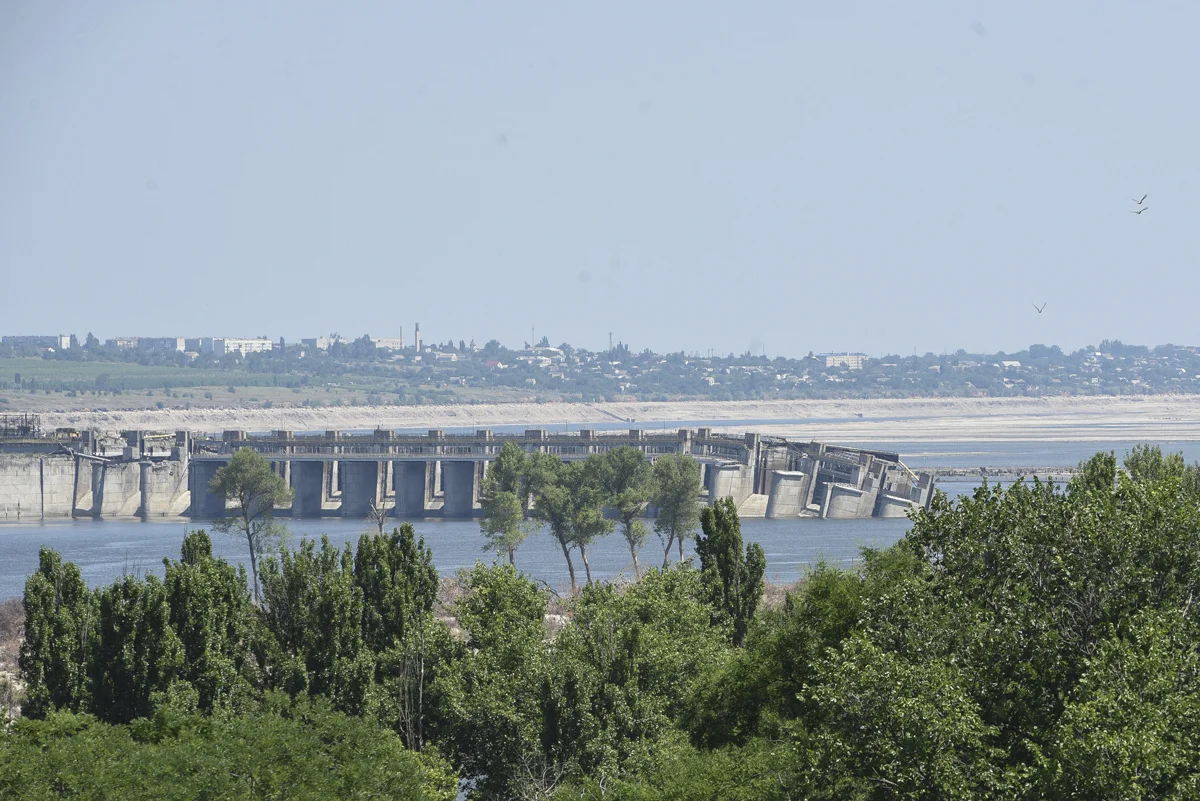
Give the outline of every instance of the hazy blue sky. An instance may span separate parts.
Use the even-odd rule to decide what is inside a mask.
[[[804,353],[808,351],[1016,350],[1036,341],[1078,347],[1108,337],[1134,342],[1198,344],[1196,199],[1200,120],[1200,2],[1143,0],[828,2],[295,2],[48,2],[8,0],[0,6],[0,327],[6,333],[311,336],[324,333],[394,335],[419,320],[426,340],[497,338],[516,346],[536,333],[593,349],[607,345],[608,331],[637,348]],[[1134,217],[1130,198],[1144,193],[1150,210]]]

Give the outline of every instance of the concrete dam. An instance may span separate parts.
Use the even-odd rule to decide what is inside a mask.
[[[907,469],[898,454],[749,434],[733,436],[702,428],[662,433],[633,430],[615,433],[582,430],[563,434],[531,429],[519,434],[497,434],[485,429],[471,434],[449,434],[438,429],[415,435],[386,430],[363,433],[329,431],[313,434],[278,431],[260,435],[228,430],[219,437],[137,431],[106,435],[91,431],[24,432],[26,436],[0,437],[0,520],[28,519],[190,516],[198,520],[224,515],[228,500],[208,490],[212,477],[237,449],[252,448],[266,458],[293,490],[293,505],[276,511],[282,516],[364,518],[374,505],[398,517],[468,518],[480,514],[479,489],[489,464],[510,441],[529,453],[548,453],[565,460],[577,460],[621,446],[635,446],[651,461],[667,454],[689,454],[702,465],[698,493],[707,500],[732,496],[744,517],[801,518],[903,517],[912,507],[927,507],[933,495],[934,474]]]

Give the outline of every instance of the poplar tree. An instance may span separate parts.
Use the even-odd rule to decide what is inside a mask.
[[[765,555],[760,545],[751,542],[744,550],[736,504],[728,497],[719,500],[701,513],[702,536],[697,539],[696,549],[700,558],[702,579],[719,620],[723,619],[732,625],[732,641],[735,646],[741,646],[750,622],[754,617],[763,592],[763,579],[766,563]]]
[[[26,687],[27,701],[22,711],[26,717],[42,718],[54,710],[88,711],[90,704],[88,669],[95,627],[95,615],[92,599],[78,567],[70,562],[65,563],[56,551],[44,547],[40,550],[38,570],[26,581],[24,596],[24,636],[19,655],[20,675]]]

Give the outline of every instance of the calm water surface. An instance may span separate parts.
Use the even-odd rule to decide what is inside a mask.
[[[89,586],[102,586],[126,574],[163,573],[163,558],[177,559],[185,532],[204,527],[203,521],[66,520],[0,525],[0,600],[21,596],[27,576],[37,568],[39,549],[44,546],[57,550],[67,560],[78,564]],[[780,520],[748,519],[741,521],[744,539],[761,544],[767,556],[769,581],[793,582],[807,569],[821,561],[846,565],[856,560],[862,547],[886,547],[902,537],[910,526],[907,519],[818,520]],[[482,550],[483,541],[477,521],[432,519],[412,521],[418,533],[432,549],[435,565],[443,575],[474,565],[477,560],[490,561],[493,557]],[[569,575],[560,549],[551,536],[541,532],[527,540],[517,553],[517,567],[556,588],[566,588]],[[353,542],[370,527],[365,522],[338,519],[286,520],[294,546],[301,537],[318,539],[325,534],[335,543]],[[588,548],[594,578],[604,579],[633,574],[631,557],[619,531]],[[245,544],[237,538],[213,533],[214,552],[232,562],[245,563]],[[650,533],[638,557],[642,566],[662,564],[662,546],[656,535]],[[955,495],[971,490],[973,484],[942,484],[943,490]],[[577,579],[583,581],[583,565],[575,556]]]

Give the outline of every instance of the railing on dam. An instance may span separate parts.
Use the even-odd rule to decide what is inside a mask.
[[[541,452],[569,460],[581,459],[622,446],[636,447],[650,458],[670,454],[687,453],[700,460],[748,463],[758,438],[753,435],[739,437],[714,433],[708,429],[684,429],[665,435],[636,430],[608,434],[587,430],[559,433],[532,429],[519,434],[497,434],[487,429],[471,434],[447,434],[440,430],[430,430],[426,435],[408,435],[379,430],[365,433],[326,432],[307,434],[280,431],[253,435],[239,431],[227,431],[221,437],[193,438],[190,450],[193,459],[226,459],[237,449],[251,448],[268,458],[331,460],[375,459],[380,460],[407,460],[456,459],[482,461],[494,459],[509,442],[530,453]]]

